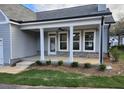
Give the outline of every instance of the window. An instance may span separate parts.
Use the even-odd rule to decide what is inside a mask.
[[[73,35],[73,50],[80,50],[80,32],[74,32]]]
[[[94,51],[94,32],[85,32],[84,37],[84,50],[87,51]]]
[[[67,33],[60,33],[59,36],[59,42],[60,40],[59,45],[59,50],[67,50],[68,47],[67,42]]]

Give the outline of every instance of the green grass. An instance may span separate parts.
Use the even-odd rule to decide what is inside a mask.
[[[86,76],[79,74],[72,73],[66,72],[55,71],[47,70],[28,70],[30,71],[25,71],[21,73],[13,75],[13,74],[0,73],[0,83],[13,84],[28,85],[37,86],[41,85],[46,86],[52,86],[69,87],[89,87],[106,88],[124,88],[124,76],[115,76],[111,77],[99,76]]]

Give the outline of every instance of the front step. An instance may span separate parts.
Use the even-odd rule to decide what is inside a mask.
[[[33,61],[23,61],[16,64],[16,66],[20,67],[21,66],[28,67],[35,62]]]

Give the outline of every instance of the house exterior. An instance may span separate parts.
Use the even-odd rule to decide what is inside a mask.
[[[31,56],[40,55],[40,60],[43,61],[45,60],[45,56],[67,56],[68,58],[68,63],[69,63],[73,62],[73,58],[76,57],[90,57],[94,57],[99,59],[99,63],[103,64],[104,60],[103,59],[108,52],[109,36],[109,29],[112,23],[114,23],[114,19],[113,19],[111,11],[107,8],[106,9],[106,5],[102,4],[96,5],[98,4],[91,4],[93,5],[88,5],[69,8],[54,10],[41,12],[37,12],[35,13],[25,8],[21,5],[0,5],[0,10],[1,8],[0,15],[0,64],[3,65],[9,65],[16,61],[18,59]],[[8,10],[11,9],[11,11]]]

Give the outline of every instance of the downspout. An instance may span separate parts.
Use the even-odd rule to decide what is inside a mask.
[[[108,28],[107,34],[108,32],[107,36],[108,34],[107,39],[107,51],[109,57],[109,46],[110,48],[109,42],[110,36],[109,38],[110,34],[109,32],[110,32],[111,23],[110,25],[109,23]]]
[[[104,23],[104,16],[102,16],[101,21],[101,26],[100,30],[101,28],[100,37],[100,64],[103,64],[103,35]]]

